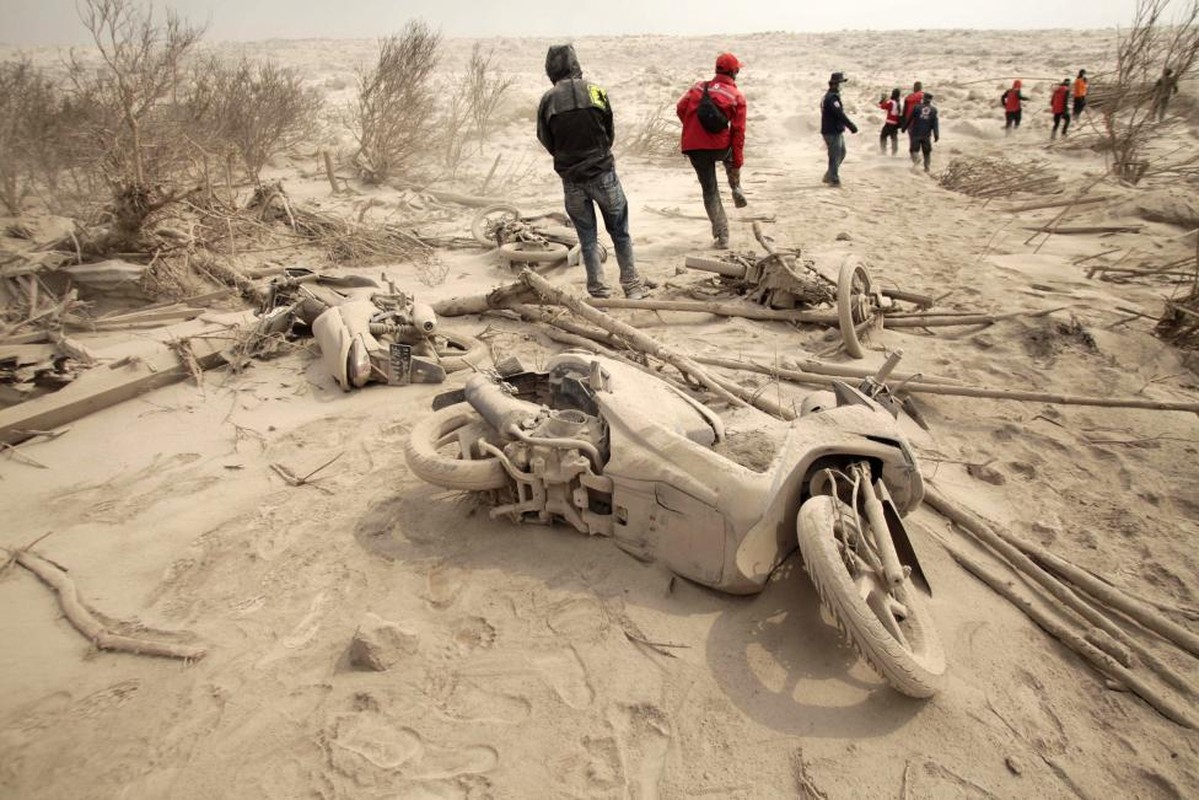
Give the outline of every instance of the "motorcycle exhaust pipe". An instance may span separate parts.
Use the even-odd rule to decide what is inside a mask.
[[[485,420],[502,434],[511,438],[518,438],[525,430],[524,422],[536,420],[543,408],[539,405],[513,397],[487,376],[477,373],[467,380],[464,390],[465,398],[470,404]]]

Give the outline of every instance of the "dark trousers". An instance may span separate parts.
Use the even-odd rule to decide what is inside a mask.
[[[822,134],[828,153],[828,165],[827,170],[823,178],[823,182],[839,186],[839,166],[844,161],[847,151],[844,139],[844,132],[835,134]]]
[[[620,284],[627,292],[641,285],[635,268],[633,249],[628,227],[629,214],[627,200],[615,170],[609,171],[582,183],[563,179],[566,211],[575,227],[579,237],[582,258],[586,271],[588,292],[594,295],[606,295],[609,291],[605,279],[599,251],[596,207],[613,242],[620,273]]]
[[[890,139],[890,150],[892,155],[896,155],[898,148],[898,132],[899,128],[898,124],[885,123],[880,133],[880,152],[886,153],[886,143]]]
[[[1018,128],[1020,125],[1022,115],[1022,111],[1019,110],[1015,111],[1009,111],[1005,112],[1005,131],[1009,132],[1013,128]]]
[[[1082,97],[1073,97],[1073,116],[1076,118],[1080,116],[1085,108],[1087,103],[1086,96]]]
[[[932,145],[931,135],[917,136],[910,136],[909,152],[913,165],[919,163],[921,153],[923,156],[923,163],[924,171],[928,172],[930,168]]]
[[[1068,112],[1054,113],[1054,121],[1051,139],[1057,136],[1059,125],[1061,125],[1061,132],[1063,137],[1067,135],[1069,126],[1071,121],[1071,116]]]
[[[702,190],[704,207],[711,224],[712,235],[716,240],[728,240],[728,223],[721,199],[715,164],[724,162],[729,154],[729,150],[699,150],[687,152],[687,155],[697,175]]]

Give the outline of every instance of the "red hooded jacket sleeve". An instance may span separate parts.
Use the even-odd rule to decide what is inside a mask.
[[[747,106],[745,98],[731,77],[723,74],[717,74],[710,82],[702,81],[695,84],[676,103],[676,113],[683,126],[680,150],[684,153],[701,150],[720,150],[731,149],[730,159],[732,166],[739,168],[743,165]],[[708,92],[713,101],[724,113],[730,124],[727,130],[711,133],[706,130],[697,118],[696,111],[703,94],[704,83],[708,83]]]

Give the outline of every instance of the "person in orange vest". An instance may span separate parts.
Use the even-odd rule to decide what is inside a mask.
[[[1085,69],[1080,69],[1073,83],[1072,89],[1073,101],[1073,118],[1078,119],[1084,110],[1087,103],[1087,99],[1088,81]]]
[[[922,81],[914,81],[912,92],[904,99],[902,111],[902,119],[900,127],[900,131],[905,131],[915,108],[921,104],[923,97]]]
[[[1069,79],[1065,79],[1054,89],[1051,99],[1050,104],[1053,115],[1053,127],[1050,139],[1056,138],[1058,133],[1059,125],[1061,125],[1061,133],[1064,138],[1067,134],[1071,119],[1069,107],[1070,83]]]
[[[891,155],[896,155],[898,147],[897,142],[901,116],[901,107],[900,100],[901,92],[899,88],[894,88],[889,98],[884,94],[880,100],[879,108],[885,110],[885,121],[880,133],[880,152],[886,154],[886,144],[889,138],[891,145]]]
[[[1001,103],[1005,111],[1005,134],[1010,134],[1011,130],[1020,126],[1022,114],[1022,102],[1031,99],[1021,94],[1022,80],[1016,79],[1013,83],[1012,87],[1004,92],[1001,97]]]

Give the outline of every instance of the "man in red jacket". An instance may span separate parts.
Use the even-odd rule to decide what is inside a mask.
[[[1018,79],[1013,81],[1012,87],[1004,92],[1001,96],[1001,102],[1005,112],[1005,134],[1010,134],[1013,129],[1020,126],[1022,115],[1022,102],[1030,99],[1021,94],[1022,81]]]
[[[716,173],[716,162],[723,162],[736,207],[748,205],[740,185],[740,172],[743,162],[747,105],[745,97],[736,84],[736,78],[743,65],[732,53],[721,53],[716,60],[714,77],[709,81],[696,82],[677,102],[676,112],[682,124],[681,151],[688,156],[701,185],[705,209],[709,218],[716,248],[726,249],[729,245],[729,231],[727,219],[721,200]]]
[[[1071,121],[1071,117],[1069,109],[1070,83],[1069,79],[1065,79],[1054,89],[1050,103],[1053,116],[1053,127],[1050,139],[1056,138],[1060,124],[1062,137],[1067,136],[1069,126]]]

